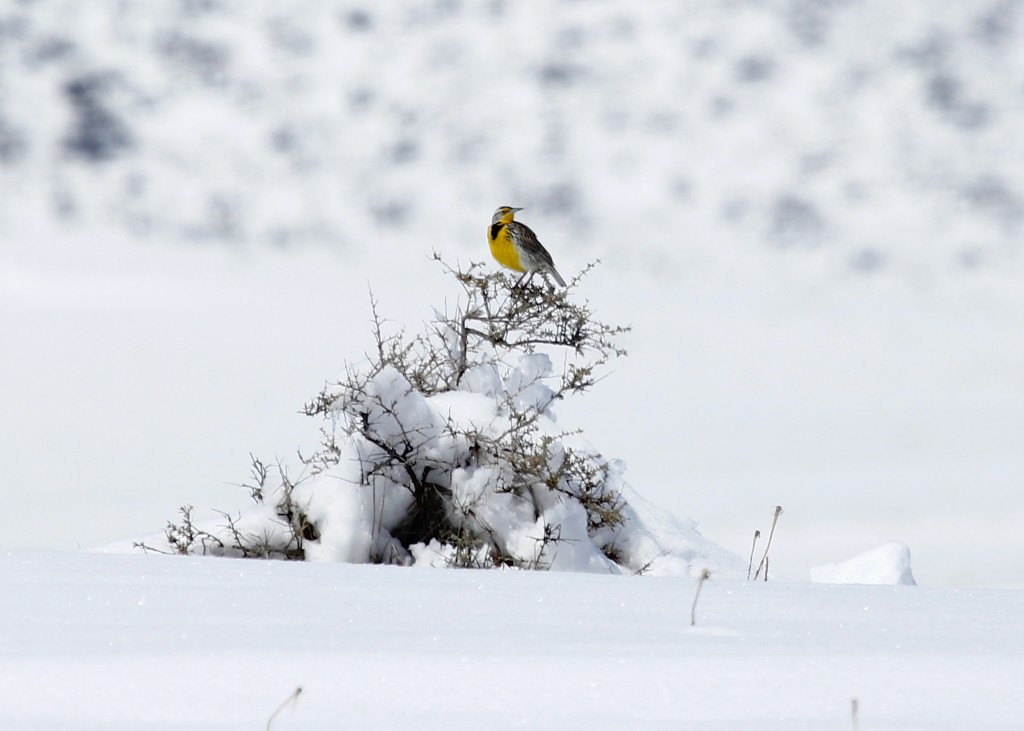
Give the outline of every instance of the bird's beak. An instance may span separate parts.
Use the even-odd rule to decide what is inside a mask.
[[[517,212],[523,210],[523,208],[519,207],[513,207],[510,209],[512,213]]]

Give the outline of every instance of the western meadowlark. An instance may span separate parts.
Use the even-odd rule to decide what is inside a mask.
[[[505,267],[528,274],[539,271],[549,273],[559,285],[566,286],[565,282],[555,269],[552,258],[548,252],[539,241],[535,233],[527,226],[514,220],[514,214],[522,208],[503,206],[497,209],[492,218],[492,223],[488,230],[488,239],[492,256]]]

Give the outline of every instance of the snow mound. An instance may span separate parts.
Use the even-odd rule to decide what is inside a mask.
[[[866,552],[844,562],[816,567],[810,570],[811,580],[816,583],[845,584],[905,585],[913,586],[917,584],[911,572],[911,554],[907,545],[897,541],[890,541],[877,548]]]

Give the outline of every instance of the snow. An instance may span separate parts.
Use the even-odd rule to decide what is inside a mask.
[[[901,542],[891,541],[881,546],[838,564],[831,564],[812,568],[810,572],[812,581],[817,583],[850,584],[916,585],[911,568],[911,556],[909,548]]]
[[[274,710],[299,686],[301,696],[275,718],[273,730],[338,728],[501,729],[768,729],[852,729],[851,700],[858,699],[858,728],[864,731],[1016,730],[1024,709],[1018,683],[1024,664],[1024,591],[730,582],[713,576],[701,589],[694,628],[689,614],[697,582],[691,579],[500,571],[415,571],[392,567],[18,551],[0,554],[0,726],[7,731],[46,729],[262,729]]]
[[[390,5],[43,0],[0,7],[0,489],[0,729],[259,729],[299,686],[303,693],[276,716],[272,728],[804,729],[1016,731],[1024,714],[1024,564],[1020,561],[1024,466],[1024,141],[1024,26],[1019,3],[827,2],[465,3],[422,1]],[[644,576],[612,575],[571,504],[544,505],[570,538],[550,560],[555,572],[421,570],[346,564],[387,548],[386,530],[404,505],[336,487],[348,468],[302,484],[313,520],[326,528],[303,564],[125,554],[191,503],[202,520],[247,509],[250,453],[296,479],[323,426],[298,413],[320,389],[371,350],[369,290],[388,324],[414,331],[433,312],[451,310],[457,291],[430,257],[486,260],[483,227],[499,204],[520,205],[567,278],[601,257],[582,294],[603,320],[630,325],[628,353],[585,399],[551,404],[560,431],[584,430],[577,444],[601,454],[636,527],[618,538]],[[537,353],[510,374],[480,367],[465,374],[465,392],[420,399],[384,379],[376,384],[426,420],[488,426],[510,388],[524,408],[548,406],[542,378],[565,364]],[[543,536],[545,524],[492,497],[480,514],[526,554]],[[775,505],[782,505],[767,582],[741,582],[754,530],[761,555]],[[477,500],[497,477],[485,467],[457,472],[452,487],[463,501]],[[416,567],[449,566],[451,548],[434,542],[412,547]],[[711,567],[690,627],[697,569]],[[268,516],[256,509],[238,525],[265,528]]]
[[[234,511],[244,506],[250,451],[270,462],[316,445],[317,425],[295,413],[319,388],[369,347],[367,285],[395,323],[417,323],[452,295],[427,255],[485,259],[482,229],[496,204],[519,204],[567,276],[600,255],[586,296],[606,320],[633,324],[629,353],[585,402],[558,404],[559,426],[578,427],[600,452],[620,459],[635,490],[726,549],[745,555],[754,529],[767,530],[773,505],[785,507],[772,550],[772,574],[798,579],[895,537],[913,549],[915,578],[924,585],[1024,586],[1017,536],[1024,525],[1024,305],[1021,257],[1021,22],[1013,3],[716,3],[686,9],[672,2],[459,5],[427,2],[373,9],[241,2],[163,4],[50,0],[4,8],[0,34],[0,457],[4,466],[3,546],[86,548],[157,531],[182,503]],[[109,155],[102,163],[69,156],[67,143],[104,109],[131,135],[130,147],[98,134]],[[490,41],[496,24],[519,51],[512,59]],[[94,97],[76,102],[67,85],[91,80]]]

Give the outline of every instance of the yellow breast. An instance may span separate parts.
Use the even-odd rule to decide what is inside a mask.
[[[505,267],[521,272],[525,271],[521,263],[512,239],[504,223],[497,223],[488,228],[488,239],[492,256]]]

